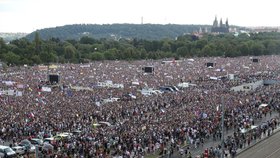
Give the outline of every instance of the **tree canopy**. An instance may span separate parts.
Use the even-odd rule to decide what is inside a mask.
[[[226,57],[247,56],[247,55],[254,56],[276,54],[280,54],[278,50],[280,50],[280,33],[274,32],[270,33],[253,33],[249,36],[246,34],[240,34],[239,36],[235,36],[232,34],[223,34],[219,35],[205,34],[201,37],[196,37],[188,34],[180,36],[174,40],[166,38],[161,40],[148,40],[133,38],[135,39],[107,39],[105,38],[97,39],[87,36],[82,37],[78,40],[73,39],[65,41],[54,37],[46,40],[42,39],[40,33],[37,34],[32,41],[23,38],[12,41],[7,45],[0,37],[0,59],[9,65],[19,65],[28,64],[32,65],[37,64],[46,64],[58,62],[61,63],[68,62],[75,63],[86,62],[94,60],[129,60],[150,59],[190,57],[222,56]]]

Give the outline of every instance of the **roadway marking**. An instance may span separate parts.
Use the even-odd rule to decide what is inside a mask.
[[[267,158],[271,157],[271,155],[272,157],[274,153],[275,154],[278,150],[279,152],[280,148],[278,148],[278,149],[266,157]]]

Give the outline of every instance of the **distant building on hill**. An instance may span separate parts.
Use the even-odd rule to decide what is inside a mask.
[[[276,27],[255,27],[251,28],[252,32],[280,32],[280,28]]]
[[[220,21],[220,22],[219,24],[216,16],[215,19],[213,23],[213,25],[211,29],[211,32],[214,33],[229,33],[229,29],[228,18],[226,21],[224,25],[221,18]]]

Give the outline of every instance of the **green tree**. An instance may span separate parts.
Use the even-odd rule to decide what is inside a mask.
[[[213,47],[212,48],[209,44],[205,46],[204,47],[201,51],[201,55],[199,56],[215,56],[215,51]]]
[[[43,52],[40,54],[40,58],[43,63],[48,63],[55,62],[57,58],[57,56],[53,53]]]
[[[266,43],[267,54],[278,54],[279,46],[280,42],[278,42],[274,40],[267,40]]]
[[[37,64],[41,64],[42,62],[39,56],[40,55],[35,55],[31,57],[32,63]]]
[[[197,41],[196,42],[196,48],[200,49],[201,50],[206,44],[207,46],[208,41],[206,39],[202,39]]]
[[[106,52],[105,50],[104,56],[106,60],[115,60],[116,59],[115,56],[115,52],[111,50],[107,50]]]
[[[241,55],[245,56],[249,54],[249,48],[248,44],[243,42],[243,44],[242,42],[238,48],[239,52],[240,50]]]
[[[7,53],[7,46],[5,42],[1,37],[0,39],[0,54]]]
[[[7,52],[9,53],[4,54],[4,59],[7,63],[8,65],[12,64],[13,65],[18,65],[20,62],[20,56],[15,54],[16,53],[11,52]]]
[[[34,40],[35,46],[35,50],[36,54],[40,54],[40,53],[41,49],[40,51],[41,47],[41,40],[39,36],[39,32],[37,32],[36,31]]]
[[[22,66],[23,65],[25,64],[29,65],[33,65],[33,62],[26,58],[23,58],[21,61]]]
[[[258,56],[263,54],[264,50],[265,49],[263,44],[259,42],[254,42],[251,47],[252,56],[253,55]]]
[[[167,52],[171,51],[171,45],[168,41],[164,41],[161,49],[162,51]]]
[[[64,55],[65,59],[69,61],[73,59],[74,59],[75,56],[77,52],[76,48],[73,46],[73,45],[69,44],[65,46],[64,49]]]
[[[94,52],[93,54],[92,52],[91,59],[94,60],[99,61],[104,60],[104,55],[102,53],[98,52]]]
[[[87,36],[83,36],[80,40],[80,43],[83,44],[92,44],[96,43],[96,40],[92,38]]]
[[[190,55],[188,47],[184,46],[183,47],[179,47],[176,52],[176,54],[180,56],[181,57],[186,57]]]

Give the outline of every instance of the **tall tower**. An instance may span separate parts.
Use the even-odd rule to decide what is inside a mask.
[[[227,29],[229,26],[228,21],[228,17],[226,20],[225,26],[226,24]]]
[[[201,33],[199,34],[203,33],[201,26],[198,33]]]
[[[205,27],[205,33],[208,33],[208,29],[209,28]]]
[[[213,27],[218,27],[217,15],[216,17],[215,15],[215,19],[213,23]]]
[[[223,24],[222,19],[221,17],[219,27],[223,27]]]
[[[229,31],[229,27],[228,18],[227,18],[225,23],[223,23],[222,19],[222,17],[218,23],[217,18],[217,16],[215,16],[215,21],[214,19],[213,25],[211,29],[211,32],[214,33],[228,33]]]

